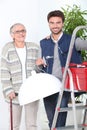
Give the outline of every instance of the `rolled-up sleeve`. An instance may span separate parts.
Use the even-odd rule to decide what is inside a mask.
[[[86,50],[87,50],[87,40],[84,40],[80,38],[76,38],[75,45],[77,51]]]

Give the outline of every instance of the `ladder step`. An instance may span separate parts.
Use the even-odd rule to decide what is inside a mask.
[[[69,129],[70,130],[74,130],[74,125],[68,125],[70,126],[60,127],[55,128],[57,129],[54,128],[53,130],[55,129],[56,130],[65,130]],[[87,126],[87,124],[78,124],[78,130],[82,129],[81,130],[83,129],[81,128],[86,128]]]
[[[72,107],[66,107],[64,108],[58,108],[57,110],[60,112],[71,111],[72,109]],[[78,105],[80,106],[76,106],[77,111],[78,110],[83,109],[87,109],[87,105]]]

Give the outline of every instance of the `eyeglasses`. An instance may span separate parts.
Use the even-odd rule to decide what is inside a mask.
[[[24,30],[18,30],[11,33],[15,33],[14,34],[26,33],[26,30],[22,29]]]

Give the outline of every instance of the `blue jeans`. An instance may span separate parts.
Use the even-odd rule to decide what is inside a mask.
[[[55,93],[57,94],[54,94],[45,98],[44,99],[44,104],[47,116],[49,123],[49,127],[51,128],[54,115],[57,102],[59,93]],[[57,119],[56,126],[55,125],[56,128],[59,127],[65,126],[67,114],[67,112],[60,112]],[[63,107],[61,108],[68,107],[68,102],[70,97],[70,93],[69,92],[65,92],[64,91],[63,96],[61,103],[61,107]]]

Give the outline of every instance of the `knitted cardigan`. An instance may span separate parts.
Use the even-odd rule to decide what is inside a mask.
[[[15,47],[13,42],[10,42],[8,43],[3,47],[1,57],[1,80],[3,92],[4,96],[6,101],[9,102],[8,96],[7,95],[12,92],[18,93],[21,85],[22,85],[23,80],[22,77],[22,65],[19,58]],[[31,71],[35,69],[35,62],[39,55],[39,46],[37,44],[29,42],[27,42],[25,43],[26,47],[26,59],[25,66],[26,74],[26,78],[27,78],[31,75]],[[13,103],[17,103],[18,105],[18,97],[16,97],[13,101]]]

